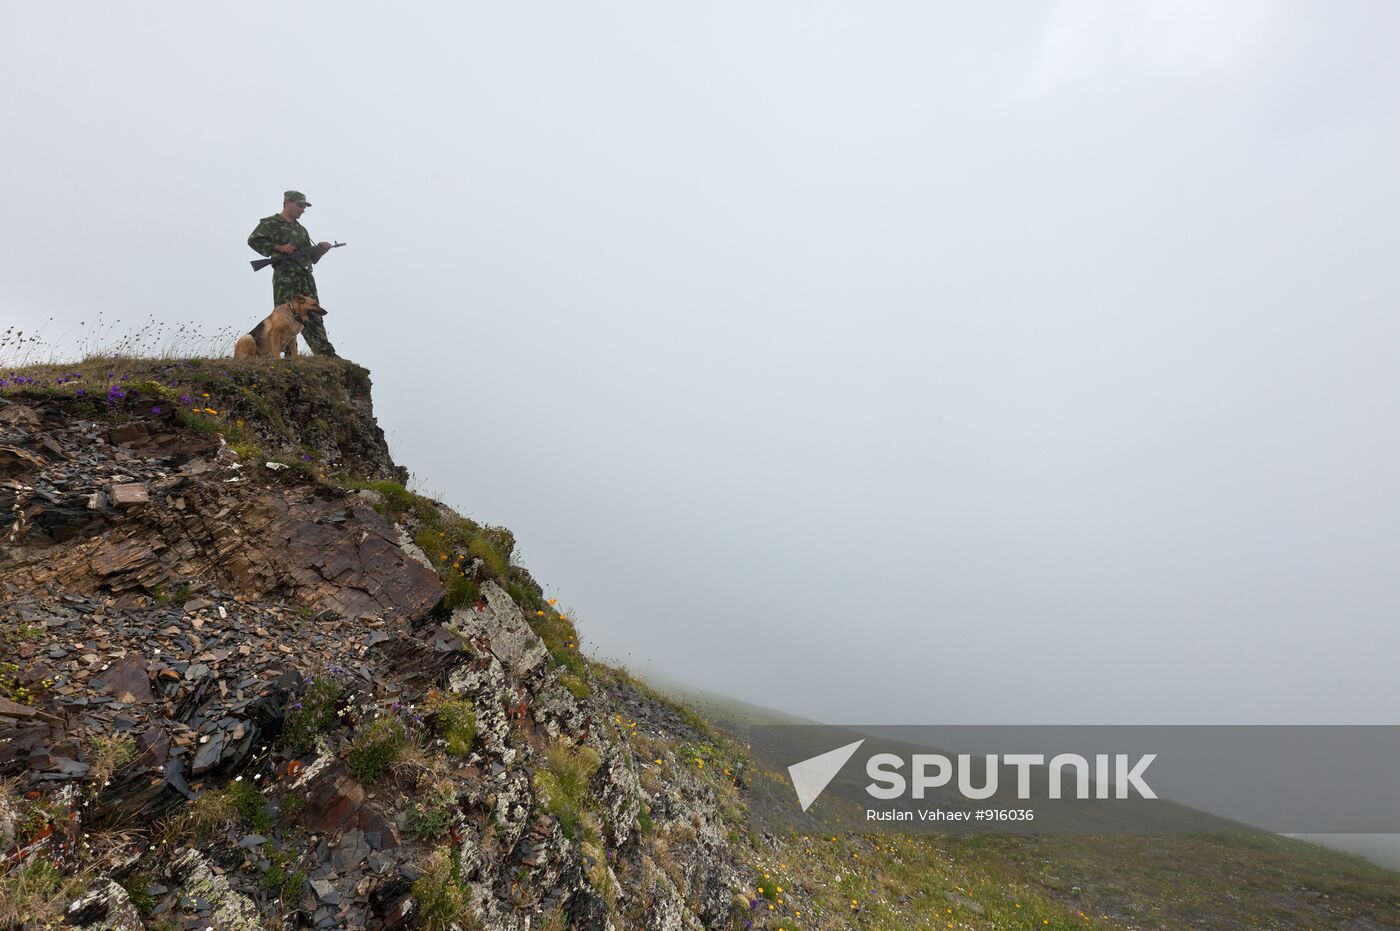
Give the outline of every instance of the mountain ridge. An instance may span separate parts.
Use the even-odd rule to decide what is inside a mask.
[[[8,515],[0,566],[0,928],[206,928],[723,929],[914,928],[1242,927],[1400,927],[1400,876],[1283,840],[1090,844],[1061,839],[765,836],[752,832],[747,809],[752,781],[783,778],[754,768],[746,753],[745,724],[788,715],[668,681],[655,686],[580,652],[576,619],[557,608],[515,556],[511,531],[477,523],[405,487],[409,473],[392,459],[373,411],[369,371],[343,360],[105,359],[0,374],[0,508]],[[1243,896],[1221,880],[1242,876],[1254,891]]]

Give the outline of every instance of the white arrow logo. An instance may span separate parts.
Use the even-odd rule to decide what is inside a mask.
[[[864,741],[863,739],[789,766],[788,771],[803,811],[806,812]]]

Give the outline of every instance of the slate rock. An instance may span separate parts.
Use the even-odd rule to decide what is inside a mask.
[[[156,700],[151,691],[151,680],[146,671],[146,658],[138,652],[129,652],[92,680],[92,685],[121,701],[132,701],[132,703],[145,703]]]
[[[310,885],[320,904],[334,906],[340,904],[340,896],[334,884],[328,880],[320,879],[311,880]]]
[[[150,499],[149,492],[144,483],[123,483],[110,486],[108,493],[115,507],[126,508],[149,503]]]

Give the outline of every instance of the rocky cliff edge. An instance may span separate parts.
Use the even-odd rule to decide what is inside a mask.
[[[93,360],[74,367],[39,367],[0,376],[0,741],[0,928],[312,928],[659,929],[741,927],[757,903],[744,842],[743,771],[738,745],[629,677],[579,654],[576,628],[513,558],[510,531],[479,525],[403,487],[408,474],[392,461],[371,409],[369,372],[346,362],[307,358],[290,362]]]

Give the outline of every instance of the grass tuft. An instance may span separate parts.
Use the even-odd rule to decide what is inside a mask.
[[[94,877],[87,872],[67,876],[48,860],[32,858],[0,874],[0,928],[13,928],[18,929],[59,927],[63,924],[64,908],[69,901],[84,891]]]
[[[396,716],[386,715],[377,718],[355,735],[350,744],[346,764],[362,783],[372,783],[383,776],[409,743],[407,728]]]
[[[434,850],[421,867],[421,874],[412,886],[412,893],[419,906],[419,926],[427,931],[446,931],[450,928],[476,929],[480,927],[473,914],[460,877],[460,864],[455,849],[444,846]]]
[[[260,885],[285,903],[295,902],[300,896],[307,876],[297,865],[298,858],[292,850],[281,850],[268,852],[268,865],[262,869],[259,878]]]
[[[150,874],[143,872],[133,872],[117,882],[126,892],[132,904],[142,916],[148,915],[155,907],[157,903],[155,897],[147,890],[152,883],[152,878]]]
[[[126,735],[99,735],[92,740],[87,750],[87,758],[90,766],[89,777],[89,794],[97,796],[116,771],[136,757],[136,745],[134,739]]]
[[[588,805],[588,783],[601,762],[599,755],[593,748],[586,746],[573,748],[556,741],[545,750],[543,767],[536,771],[534,779],[535,787],[545,809],[558,818],[562,829],[570,836],[578,836]]]
[[[461,757],[469,756],[476,735],[477,723],[472,703],[465,697],[435,689],[429,692],[425,702],[426,711],[436,716],[434,731],[447,742],[447,755]]]
[[[268,834],[274,826],[275,820],[267,804],[267,800],[263,793],[245,779],[237,779],[226,786],[224,790],[230,800],[232,809],[246,829],[258,834]]]
[[[293,694],[287,706],[281,737],[282,745],[295,751],[305,751],[311,747],[317,735],[328,732],[338,724],[340,717],[340,704],[345,694],[345,688],[331,676],[320,675],[304,680],[300,690]]]
[[[458,811],[455,789],[450,780],[436,783],[425,796],[412,804],[407,813],[407,826],[410,833],[421,839],[435,839],[447,834],[451,827]]]

